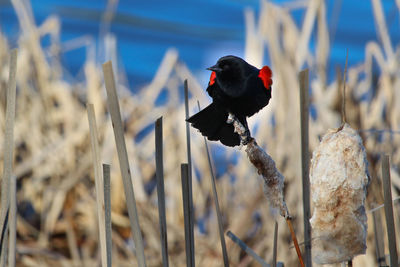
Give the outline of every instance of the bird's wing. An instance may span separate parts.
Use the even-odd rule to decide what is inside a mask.
[[[217,83],[212,84],[214,85],[209,85],[206,90],[209,96],[213,98],[214,98],[215,94],[216,91],[219,90],[219,87]]]
[[[209,96],[213,97],[214,94],[216,89],[219,90],[217,89],[218,85],[216,81],[216,74],[213,70],[213,72],[211,72],[210,78],[209,80],[207,89],[206,89],[209,95]]]

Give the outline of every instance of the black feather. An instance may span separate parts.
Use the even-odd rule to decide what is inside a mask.
[[[240,144],[240,139],[239,135],[235,133],[232,125],[227,123],[228,113],[223,109],[219,107],[214,103],[211,104],[196,114],[186,120],[192,125],[192,126],[200,131],[202,135],[207,137],[210,141],[216,141],[220,140],[224,145],[231,146],[235,146]]]

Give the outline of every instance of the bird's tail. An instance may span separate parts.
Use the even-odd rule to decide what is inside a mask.
[[[240,138],[238,134],[234,132],[234,128],[232,124],[225,123],[228,117],[228,113],[224,110],[218,107],[215,103],[211,103],[211,104],[196,114],[186,120],[193,125],[191,126],[197,129],[205,136],[210,140],[215,141],[221,141],[222,144],[229,146],[233,146],[240,145]]]

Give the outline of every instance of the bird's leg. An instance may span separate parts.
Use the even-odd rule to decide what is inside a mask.
[[[235,116],[236,115],[231,114],[233,113],[228,113],[228,117],[226,122],[229,124],[231,124],[236,120],[237,120]]]
[[[233,124],[234,128],[234,131],[239,134],[241,140],[241,144],[246,145],[252,140],[252,138],[250,134],[246,120],[244,120],[244,124],[246,125],[243,125],[237,117],[231,113],[230,112],[227,119],[227,123],[232,124]]]

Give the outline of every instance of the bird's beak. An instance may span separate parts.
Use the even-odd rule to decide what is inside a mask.
[[[208,70],[217,72],[221,72],[223,70],[221,68],[216,65],[213,66],[206,69]]]

